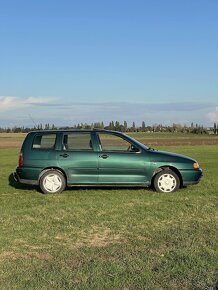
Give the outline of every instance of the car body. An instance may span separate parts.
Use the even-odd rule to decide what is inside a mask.
[[[180,187],[198,183],[202,175],[202,171],[196,161],[191,158],[178,154],[160,151],[152,149],[123,133],[114,131],[95,129],[89,130],[65,130],[31,131],[26,137],[21,148],[19,159],[19,164],[14,175],[16,180],[21,183],[39,185],[41,189],[44,193],[55,192],[60,192],[64,190],[66,186],[105,186],[143,186],[148,187],[153,185],[156,190],[162,192],[170,192],[175,191]]]

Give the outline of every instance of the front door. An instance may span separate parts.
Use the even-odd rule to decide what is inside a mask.
[[[97,133],[97,138],[99,141],[99,152],[98,156],[99,176],[99,183],[104,184],[145,184],[147,181],[146,170],[148,167],[149,162],[147,162],[143,152],[135,147],[131,143],[120,136],[115,134],[105,133]]]
[[[67,176],[67,184],[96,184],[98,180],[98,160],[97,153],[93,149],[93,142],[92,137],[90,132],[67,132],[63,133],[62,142],[62,149],[59,153],[58,159],[59,165],[66,172]]]

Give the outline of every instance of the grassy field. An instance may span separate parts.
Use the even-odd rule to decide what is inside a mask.
[[[182,189],[175,193],[156,193],[149,189],[69,189],[59,195],[43,195],[34,187],[17,185],[8,181],[9,176],[13,171],[17,163],[19,148],[0,149],[1,166],[0,173],[0,290],[13,289],[49,289],[114,290],[169,289],[217,289],[217,278],[216,267],[218,263],[217,248],[217,233],[218,153],[218,145],[194,146],[184,146],[158,147],[162,150],[168,150],[188,155],[198,160],[204,172],[204,176],[199,184]]]

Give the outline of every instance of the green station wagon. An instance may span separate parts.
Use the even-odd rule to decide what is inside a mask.
[[[29,133],[24,140],[20,153],[19,160],[19,164],[14,175],[15,179],[20,183],[38,185],[43,193],[60,193],[68,186],[144,186],[146,187],[153,186],[157,192],[174,192],[179,188],[186,185],[198,183],[202,175],[202,171],[196,161],[188,157],[182,155],[155,150],[148,147],[123,133],[112,131],[94,129],[92,130],[76,130],[34,131]]]

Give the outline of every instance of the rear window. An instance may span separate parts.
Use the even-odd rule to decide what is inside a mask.
[[[32,148],[35,149],[54,149],[56,138],[56,134],[36,134],[34,138]]]

